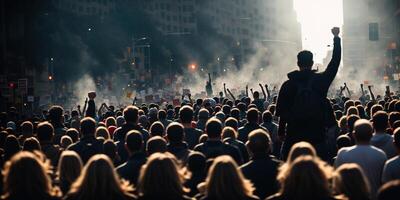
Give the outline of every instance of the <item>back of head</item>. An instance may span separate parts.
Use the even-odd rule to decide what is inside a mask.
[[[271,139],[268,133],[265,131],[261,129],[257,129],[249,133],[248,140],[246,143],[246,146],[253,156],[256,155],[265,155],[270,152],[271,148]]]
[[[209,111],[206,109],[202,108],[202,110],[201,108],[198,114],[198,119],[201,120],[207,120],[209,117]]]
[[[388,182],[381,187],[378,192],[378,200],[391,200],[396,199],[399,197],[400,191],[400,180],[395,180]]]
[[[221,121],[215,118],[211,118],[213,119],[209,119],[206,124],[206,128],[205,129],[207,134],[209,138],[220,138],[221,136],[222,129],[222,125]]]
[[[395,147],[396,145],[396,148],[400,150],[400,128],[396,128],[393,133],[393,134],[394,142],[393,140]]]
[[[273,116],[271,112],[269,111],[265,111],[262,116],[263,122],[268,123],[272,122],[273,118]]]
[[[139,116],[139,109],[135,106],[127,106],[123,111],[123,116],[126,122],[133,123],[137,123]]]
[[[205,182],[206,186],[206,195],[211,199],[244,199],[247,197],[252,196],[254,189],[252,185],[249,181],[245,179],[242,173],[233,159],[229,156],[220,156],[215,158],[210,168]]]
[[[95,134],[96,138],[99,137],[103,137],[105,140],[110,139],[110,135],[108,129],[105,127],[98,127],[96,130]]]
[[[57,123],[61,122],[63,114],[63,108],[60,106],[52,106],[49,110],[49,116],[48,116],[50,121],[53,123]]]
[[[126,148],[131,152],[135,152],[140,151],[143,145],[143,138],[140,132],[136,130],[132,130],[128,132],[125,138],[125,140]]]
[[[174,122],[170,124],[169,124],[167,128],[167,137],[169,141],[169,142],[174,143],[178,143],[183,141],[184,137],[184,127],[179,123]]]
[[[373,115],[372,120],[374,129],[378,132],[385,132],[387,127],[388,127],[388,114],[384,111],[378,111]]]
[[[146,153],[147,151],[148,155],[151,155],[157,152],[163,153],[167,151],[167,143],[165,139],[159,136],[155,136],[151,138],[147,141],[146,149]]]
[[[286,199],[327,199],[331,196],[331,192],[329,186],[328,177],[330,173],[332,173],[330,168],[326,166],[323,162],[314,157],[310,156],[300,156],[292,162],[292,163],[289,167],[285,168],[279,172],[278,179],[281,184],[280,194]]]
[[[395,121],[400,120],[400,112],[391,112],[389,115],[389,123],[392,128],[393,128],[393,126],[395,122]]]
[[[258,123],[258,110],[254,108],[252,108],[248,110],[246,116],[247,121],[251,123]]]
[[[162,137],[164,136],[165,128],[163,124],[159,121],[157,121],[153,123],[150,127],[150,132],[151,136],[162,136]]]
[[[158,120],[161,120],[159,121],[164,120],[165,120],[167,116],[167,114],[165,110],[159,110],[158,113]]]
[[[287,162],[290,163],[294,161],[296,159],[301,156],[306,156],[317,157],[316,151],[315,149],[310,143],[306,142],[298,142],[292,146],[288,155]]]
[[[93,118],[89,117],[86,117],[82,119],[80,123],[80,129],[82,136],[93,136],[95,135],[96,127],[96,122]]]
[[[347,135],[340,135],[336,140],[337,149],[339,150],[344,147],[347,147],[352,146],[352,142],[350,137]]]
[[[48,142],[52,141],[54,134],[54,130],[53,125],[47,122],[43,122],[39,124],[38,123],[37,132],[37,136],[40,142]]]
[[[362,170],[357,164],[352,163],[348,163],[342,165],[336,169],[335,175],[333,180],[335,189],[338,194],[343,194],[350,199],[371,199],[370,193],[370,189],[368,180],[364,174]]]
[[[254,91],[253,95],[254,99],[259,99],[259,92],[258,91]]]
[[[384,110],[382,106],[378,104],[376,104],[371,107],[370,116],[373,116],[376,112]]]
[[[60,158],[57,168],[57,173],[60,180],[60,182],[65,182],[69,185],[73,183],[79,176],[81,172],[83,166],[82,161],[78,154],[76,152],[67,150],[62,152]]]
[[[206,156],[199,152],[194,151],[190,153],[188,157],[188,161],[187,166],[188,164],[188,169],[193,173],[201,173],[205,171],[206,167]]]
[[[302,51],[300,51],[297,56],[297,64],[301,70],[310,70],[314,63],[313,59],[313,55],[310,51],[304,50]]]
[[[229,118],[225,120],[224,125],[225,123],[225,127],[230,127],[234,129],[235,130],[239,129],[238,128],[238,123],[237,119],[233,118],[234,117],[229,117]]]
[[[26,151],[31,151],[29,152],[37,151],[41,151],[41,147],[39,142],[36,138],[32,137],[28,138],[24,141],[23,146],[23,150]]]
[[[72,139],[73,143],[77,142],[79,139],[79,134],[78,130],[75,129],[75,128],[71,128],[67,130],[66,135],[68,136]]]
[[[74,142],[73,141],[70,136],[66,135],[64,135],[63,137],[62,135],[60,142],[60,146],[65,149],[67,149],[69,146],[70,145]]]
[[[361,118],[357,115],[351,114],[353,115],[350,115],[348,116],[346,122],[347,120],[347,129],[350,133],[354,128],[354,125],[356,121],[360,119]]]
[[[222,131],[222,139],[231,138],[236,139],[238,134],[236,130],[234,128],[230,127],[224,127]]]
[[[53,194],[50,177],[48,175],[46,170],[49,170],[49,166],[39,160],[33,153],[26,151],[22,151],[14,156],[12,159],[7,162],[4,167],[4,186],[5,196],[9,198],[6,199],[46,199]]]
[[[185,189],[183,187],[183,175],[181,174],[177,164],[178,162],[175,157],[171,154],[167,153],[153,153],[148,159],[147,163],[141,168],[139,180],[138,191],[140,195],[157,197],[160,199],[167,197],[172,199],[176,198],[180,198],[184,193]]]
[[[354,127],[353,134],[356,141],[356,143],[369,143],[373,133],[373,128],[371,123],[367,120],[363,119],[360,119],[355,122]]]
[[[33,135],[33,125],[30,121],[26,121],[22,123],[20,127],[21,127],[21,131],[22,135],[27,136],[28,136],[28,137]]]
[[[182,123],[191,123],[191,122],[193,118],[193,109],[189,106],[182,106],[184,107],[180,108],[179,112],[179,116]]]

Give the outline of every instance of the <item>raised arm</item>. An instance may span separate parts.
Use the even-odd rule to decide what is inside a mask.
[[[211,85],[211,74],[209,73],[208,72],[209,82]]]
[[[85,117],[86,113],[85,115],[86,111],[88,102],[88,98],[86,98],[85,101],[84,106],[82,112],[82,116],[80,117]]]
[[[268,86],[268,84],[265,84],[265,88],[267,93],[268,100],[270,100],[271,97],[270,92]]]
[[[348,94],[349,99],[351,97],[351,93],[346,83],[344,83],[345,88]]]
[[[338,27],[334,27],[331,31],[334,36],[334,44],[332,57],[330,62],[327,67],[327,68],[324,73],[328,79],[329,83],[330,84],[334,79],[338,71],[339,66],[341,61],[341,38],[338,36],[340,32],[340,30]]]
[[[260,82],[259,85],[263,94],[264,100],[267,100],[267,98],[264,88]]]
[[[226,83],[223,83],[224,94],[226,98],[227,96]]]
[[[363,84],[360,84],[361,90],[362,97],[363,96],[365,96],[364,87],[363,89]]]
[[[235,97],[227,87],[227,90],[230,95],[235,102],[236,100],[236,98]]]
[[[368,87],[368,91],[369,90],[372,101],[375,102],[376,101],[374,93],[372,91],[372,87],[370,84]]]
[[[245,91],[246,97],[250,96],[248,94],[248,85],[246,85],[246,90]]]
[[[250,91],[252,95],[252,96],[254,100],[254,93],[252,88],[250,88]]]

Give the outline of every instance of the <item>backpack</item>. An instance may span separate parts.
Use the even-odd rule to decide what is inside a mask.
[[[293,104],[290,110],[291,114],[290,119],[294,121],[317,120],[324,119],[324,98],[312,88],[313,79],[309,77],[309,80],[305,82],[300,83],[299,81],[297,84],[297,91],[295,96],[293,100]]]

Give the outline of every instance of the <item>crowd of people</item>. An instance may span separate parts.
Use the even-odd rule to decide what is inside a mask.
[[[320,200],[339,199],[362,200],[379,200],[398,199],[400,195],[400,97],[390,93],[368,100],[364,98],[356,99],[340,96],[328,99],[327,92],[337,73],[341,58],[341,48],[338,28],[333,28],[334,44],[332,59],[325,71],[320,73],[313,71],[313,54],[308,51],[302,51],[297,55],[299,69],[288,74],[288,80],[282,86],[277,96],[266,96],[262,84],[263,99],[258,91],[252,91],[251,95],[238,99],[232,95],[186,101],[180,106],[154,104],[128,105],[122,109],[102,104],[106,111],[101,113],[96,110],[96,92],[89,92],[87,108],[75,110],[66,115],[63,107],[55,105],[48,110],[30,119],[22,118],[14,107],[0,114],[0,164],[2,168],[0,187],[2,192],[1,199],[14,200],[30,199],[37,200],[106,200],[160,199],[243,200],[263,199],[278,200],[311,199]]]

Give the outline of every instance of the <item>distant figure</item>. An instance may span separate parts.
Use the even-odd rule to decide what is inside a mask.
[[[211,74],[209,72],[208,75],[209,79],[206,83],[206,88],[207,96],[210,97],[213,95],[212,84],[211,78]]]
[[[341,59],[341,47],[339,33],[340,29],[336,27],[331,30],[334,37],[334,47],[331,61],[324,72],[319,73],[311,69],[314,63],[313,58],[313,54],[309,51],[302,51],[297,54],[299,70],[293,71],[288,74],[289,80],[285,81],[281,87],[277,101],[276,112],[276,116],[280,117],[278,133],[280,138],[284,141],[282,148],[282,156],[285,160],[291,146],[297,142],[302,141],[306,141],[312,144],[316,149],[319,155],[326,160],[327,149],[324,143],[325,128],[336,122],[332,109],[328,107],[330,105],[326,97],[329,88],[337,73]]]

